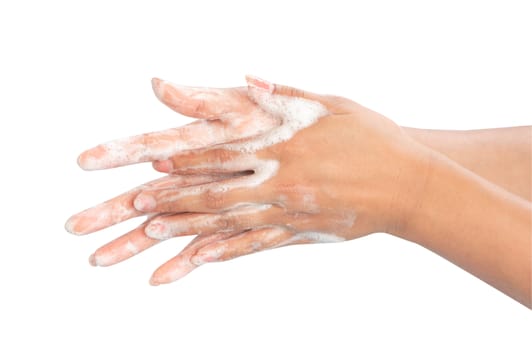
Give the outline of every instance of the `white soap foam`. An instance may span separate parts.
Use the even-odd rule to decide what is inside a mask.
[[[129,240],[128,240],[125,247],[128,252],[134,255],[138,254],[139,252],[139,250],[137,246]]]
[[[224,140],[221,129],[203,119],[179,128],[175,128],[144,135],[140,135],[118,139],[103,144],[98,147],[103,148],[103,156],[99,157],[83,157],[80,165],[83,169],[90,170],[94,170],[149,161],[167,159],[182,151],[199,148],[215,144]],[[183,135],[197,135],[198,131],[205,134],[209,137],[183,137]],[[157,140],[156,144],[150,140]]]
[[[345,241],[345,238],[332,234],[328,233],[316,232],[301,232],[294,235],[293,239],[294,241],[301,240],[306,240],[311,241],[317,243],[332,243]]]
[[[224,145],[223,147],[227,149],[251,153],[278,143],[286,141],[293,137],[295,133],[313,124],[320,118],[330,114],[324,106],[318,102],[302,98],[271,94],[271,93],[254,88],[250,88],[248,91],[250,97],[265,111],[273,116],[282,120],[280,125],[263,134],[246,141]]]
[[[288,239],[271,248],[276,248],[296,243],[333,243],[345,241],[345,238],[333,234],[320,232],[306,231],[308,232],[302,232],[294,233],[294,235]]]
[[[178,214],[177,217],[172,215],[168,216],[161,216],[153,220],[150,224],[156,225],[160,223],[164,225],[165,229],[161,231],[151,231],[148,226],[145,234],[149,237],[160,240],[168,239],[184,233],[195,233],[199,235],[205,233],[205,228],[216,229],[216,232],[221,232],[222,229],[230,233],[234,231],[234,227],[220,228],[220,222],[227,216],[236,217],[236,218],[254,215],[260,212],[270,209],[273,205],[267,204],[239,203],[239,204],[229,208],[218,214],[208,214],[186,215],[182,216]]]
[[[279,166],[279,162],[276,160],[266,160],[260,159],[253,155],[244,155],[234,160],[227,162],[225,162],[223,166],[225,170],[234,170],[238,171],[243,169],[250,170],[248,169],[254,170],[254,173],[249,175],[227,180],[224,184],[216,183],[211,183],[183,188],[176,191],[175,195],[167,199],[169,201],[176,201],[184,197],[198,195],[207,191],[218,192],[225,192],[237,188],[256,187],[270,179],[277,173]]]

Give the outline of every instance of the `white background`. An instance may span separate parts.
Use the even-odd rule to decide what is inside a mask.
[[[314,348],[468,348],[531,349],[532,311],[425,249],[383,234],[339,244],[290,247],[203,267],[183,280],[168,286],[150,287],[147,282],[152,271],[186,245],[187,238],[167,242],[112,268],[91,268],[86,259],[99,246],[135,226],[136,221],[85,237],[73,237],[62,229],[69,215],[157,176],[147,164],[101,172],[82,172],[76,165],[76,156],[84,149],[113,138],[180,125],[188,121],[160,104],[151,92],[150,78],[156,76],[185,85],[240,86],[246,73],[309,90],[346,96],[385,114],[403,126],[463,129],[519,125],[532,123],[532,75],[531,71],[532,15],[527,1],[478,1],[404,2],[306,1],[288,5],[286,1],[185,1],[2,1],[0,5],[0,105],[3,215],[0,251],[0,349],[37,348],[116,349],[233,348],[237,349]]]

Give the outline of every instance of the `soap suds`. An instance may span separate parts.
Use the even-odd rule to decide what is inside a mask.
[[[206,246],[198,251],[191,259],[192,263],[198,266],[205,263],[216,262],[222,260],[227,260],[235,257],[280,247],[292,244],[305,243],[328,243],[341,242],[345,240],[344,238],[333,234],[317,232],[306,232],[294,233],[284,227],[276,226],[266,226],[256,228],[248,234],[256,235],[255,240],[245,245],[239,245],[236,247],[231,245],[238,244],[229,240],[214,243],[212,247]],[[238,243],[238,240],[239,236],[235,236]],[[289,234],[289,238],[284,238]],[[258,236],[259,232],[262,235]]]
[[[227,227],[227,222],[233,222],[241,218],[249,218],[269,209],[273,206],[268,204],[240,203],[237,205],[229,208],[218,214],[210,214],[190,213],[160,216],[152,220],[146,227],[145,232],[147,236],[154,239],[163,240],[186,234],[195,234],[200,235],[206,233],[220,232],[224,230],[228,232],[232,232],[236,229],[233,227]]]
[[[316,232],[302,232],[294,235],[293,239],[290,240],[290,242],[301,241],[307,241],[313,243],[334,243],[338,242],[345,241],[345,238],[332,234],[328,233]]]
[[[212,175],[196,175],[182,176],[176,175],[170,176],[166,176],[139,186],[112,199],[99,204],[74,215],[68,219],[65,225],[65,229],[72,234],[81,235],[97,231],[124,221],[145,214],[134,209],[133,202],[136,196],[143,190],[166,189],[173,189],[219,181],[229,178],[230,174],[214,174]]]
[[[297,97],[292,97],[272,94],[267,91],[263,91],[255,88],[250,88],[248,91],[250,98],[254,100],[262,109],[271,115],[281,120],[281,124],[261,135],[252,138],[246,141],[236,142],[222,146],[226,149],[250,153],[288,140],[293,137],[295,133],[313,124],[320,118],[330,114],[324,106],[318,102]]]
[[[224,140],[223,130],[215,125],[204,120],[200,120],[182,127],[141,135],[114,140],[100,145],[93,149],[83,153],[78,159],[79,165],[86,170],[93,170],[110,168],[142,162],[167,159],[184,150],[196,149],[212,145],[215,141]],[[197,137],[202,134],[206,134],[209,137]]]
[[[227,191],[238,188],[252,187],[256,187],[270,179],[277,173],[280,163],[276,160],[266,160],[260,159],[253,155],[243,155],[232,161],[224,163],[225,170],[229,170],[233,169],[237,171],[253,169],[254,173],[249,175],[243,176],[236,178],[231,178],[221,183],[209,183],[197,186],[192,186],[183,188],[176,190],[164,190],[160,192],[165,198],[165,201],[170,202],[177,201],[183,198],[191,196],[196,196],[209,191],[214,193]]]
[[[139,253],[139,250],[137,246],[130,241],[128,240],[126,244],[126,250],[130,253],[134,255],[135,255]]]
[[[154,89],[158,98],[169,107],[177,111],[186,110],[204,119],[176,128],[113,140],[95,147],[81,154],[77,161],[80,167],[86,170],[104,169],[144,162],[167,159],[182,152],[218,145],[253,136],[266,132],[279,124],[279,119],[254,106],[246,97],[244,90],[189,87],[181,86],[157,79],[154,83]],[[202,114],[202,106],[209,111]]]

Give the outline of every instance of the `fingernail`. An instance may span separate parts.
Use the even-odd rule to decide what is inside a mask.
[[[159,280],[153,276],[152,276],[149,281],[150,285],[153,286],[159,286],[161,284]]]
[[[96,267],[97,265],[98,267],[97,262],[95,255],[96,254],[92,254],[91,256],[90,254],[89,260],[89,264]]]
[[[140,193],[135,199],[134,202],[134,206],[136,210],[144,212],[148,212],[156,208],[156,201],[154,197],[150,195]]]
[[[246,75],[246,80],[249,86],[266,91],[270,93],[273,93],[274,89],[274,84],[271,83],[263,79],[250,75]]]
[[[75,229],[76,220],[75,216],[73,216],[67,220],[64,227],[66,231],[72,234],[78,235],[78,234]]]
[[[151,82],[152,84],[152,88],[155,94],[158,99],[161,99],[162,94],[162,90],[163,80],[162,80],[158,78],[152,78]]]
[[[150,222],[145,228],[145,232],[146,236],[147,236],[154,239],[164,239],[168,238],[166,233],[166,227],[167,226],[162,223],[158,222]]]

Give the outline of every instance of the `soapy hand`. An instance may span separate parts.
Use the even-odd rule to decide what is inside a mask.
[[[78,163],[83,170],[98,170],[144,162],[167,159],[181,152],[228,142],[257,135],[278,125],[279,120],[268,114],[249,99],[246,88],[204,88],[180,86],[155,78],[152,81],[153,90],[160,101],[173,110],[184,115],[199,119],[194,122],[181,127],[124,138],[105,143],[84,152],[78,157]]]
[[[133,190],[112,200],[74,216],[66,223],[69,231],[80,234],[89,233],[142,214],[149,215],[149,220],[138,228],[101,248],[90,258],[94,265],[107,265],[118,262],[170,237],[198,234],[196,238],[178,255],[160,267],[152,276],[152,284],[168,283],[181,277],[206,262],[222,261],[258,251],[298,243],[333,242],[356,238],[377,231],[391,232],[401,226],[415,202],[417,184],[411,183],[411,171],[423,170],[422,161],[416,161],[421,146],[405,136],[398,126],[386,118],[349,100],[332,96],[323,96],[269,83],[255,78],[248,78],[249,89],[228,89],[224,90],[179,88],[155,79],[154,86],[160,99],[177,111],[206,119],[181,128],[117,141],[97,147],[80,155],[80,165],[85,168],[98,169],[152,160],[156,169],[171,175]]]

